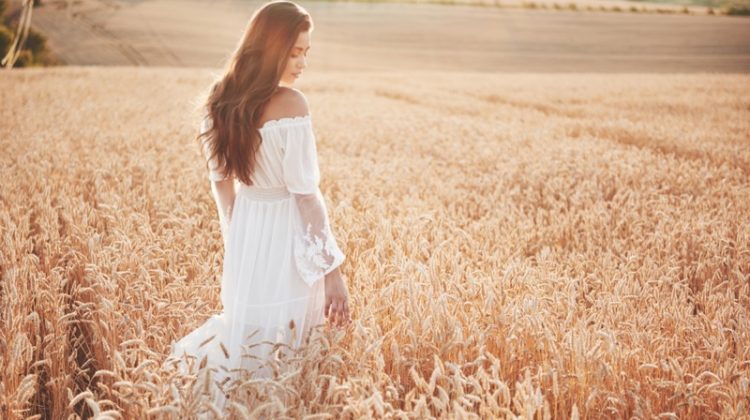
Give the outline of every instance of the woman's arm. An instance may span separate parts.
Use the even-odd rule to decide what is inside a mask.
[[[236,195],[234,178],[231,177],[220,181],[211,181],[212,193],[216,204],[222,231],[222,233],[225,239],[228,231],[228,227],[231,220],[232,212]]]

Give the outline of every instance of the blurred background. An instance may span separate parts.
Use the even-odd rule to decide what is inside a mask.
[[[747,72],[750,67],[750,0],[669,0],[648,2],[620,0],[474,0],[352,1],[299,1],[312,14],[315,24],[309,66],[320,71],[427,71],[538,72]],[[247,0],[36,0],[28,18],[30,30],[13,65],[17,67],[52,65],[84,65],[220,67],[238,42],[251,15],[264,2]],[[0,29],[0,48],[5,57],[24,18],[24,0],[1,0],[4,26]]]

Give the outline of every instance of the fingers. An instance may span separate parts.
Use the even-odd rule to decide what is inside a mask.
[[[341,301],[337,300],[334,304],[334,313],[335,319],[334,324],[338,326],[340,326],[342,318],[342,314],[343,306]]]
[[[329,321],[333,325],[338,326],[342,326],[351,321],[350,314],[348,306],[346,299],[333,299],[332,301],[328,302],[324,312]]]
[[[338,316],[339,314],[338,323],[339,326],[343,326],[351,321],[349,308],[348,307],[348,303],[346,299],[342,299],[339,304],[339,309]]]
[[[336,300],[332,300],[329,306],[328,317],[332,319],[334,316],[335,318],[336,308]]]
[[[350,313],[348,305],[348,303],[345,299],[342,303],[342,323],[347,323],[351,321]]]

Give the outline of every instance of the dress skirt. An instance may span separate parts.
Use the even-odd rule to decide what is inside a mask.
[[[270,358],[273,343],[283,343],[295,349],[303,343],[311,328],[325,322],[323,310],[325,297],[323,277],[310,284],[304,281],[295,264],[294,247],[295,224],[300,220],[293,194],[283,187],[255,187],[240,183],[226,237],[220,296],[224,311],[209,318],[200,326],[174,343],[170,357],[185,360],[182,356],[195,357],[195,368],[205,356],[207,366],[215,369],[213,379],[226,388],[232,379],[240,378],[237,369],[245,369],[252,378],[270,377],[271,369],[263,363]],[[220,408],[224,407],[226,400],[221,390],[215,390],[214,403]],[[179,363],[180,369],[187,372],[185,363]]]

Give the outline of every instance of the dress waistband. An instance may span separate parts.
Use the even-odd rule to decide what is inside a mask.
[[[237,194],[242,195],[253,200],[270,201],[279,200],[291,197],[291,193],[284,187],[260,187],[252,185],[248,185],[240,183],[240,185]]]

